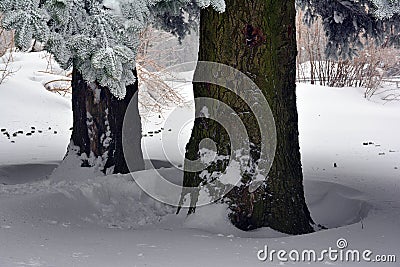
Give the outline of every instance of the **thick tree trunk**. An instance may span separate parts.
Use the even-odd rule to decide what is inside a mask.
[[[127,93],[125,99],[119,100],[113,96],[107,88],[102,87],[95,83],[88,83],[83,80],[82,76],[78,70],[74,68],[72,77],[73,129],[71,140],[74,146],[79,147],[79,154],[82,158],[82,167],[91,167],[95,166],[101,169],[105,173],[127,173],[138,170],[144,169],[144,163],[142,153],[140,148],[141,136],[141,129],[140,118],[136,120],[139,123],[129,137],[129,141],[136,149],[135,153],[137,161],[133,164],[129,164],[130,170],[128,168],[124,155],[122,143],[123,135],[122,131],[124,118],[130,101],[135,97],[137,98],[138,82],[127,87]],[[135,117],[139,117],[137,105],[137,99],[134,99],[136,106],[134,112],[131,116]]]
[[[269,174],[262,185],[256,191],[251,193],[246,186],[235,187],[225,198],[225,202],[229,204],[231,212],[229,217],[234,225],[243,230],[249,230],[265,226],[290,234],[300,234],[313,232],[313,222],[305,202],[298,134],[298,120],[295,91],[296,65],[296,54],[295,1],[261,0],[226,0],[227,12],[220,14],[209,8],[201,11],[200,42],[199,60],[223,63],[239,70],[249,76],[259,87],[270,104],[275,120],[277,132],[277,145],[275,159]],[[236,95],[223,88],[214,85],[194,84],[195,97],[208,97],[220,100],[227,104],[237,112],[246,127],[251,144],[251,156],[254,163],[260,156],[261,144],[260,135],[254,115],[248,115],[249,107]],[[196,118],[191,138],[187,146],[186,157],[191,160],[199,159],[199,142],[205,138],[211,138],[216,142],[219,155],[230,155],[229,138],[220,124],[205,118]],[[185,172],[184,179],[184,186],[197,186],[204,181],[199,173]],[[220,162],[208,168],[208,172],[223,171],[228,164]],[[197,196],[192,192],[190,213],[194,212]],[[249,172],[243,175],[244,181],[252,178]]]

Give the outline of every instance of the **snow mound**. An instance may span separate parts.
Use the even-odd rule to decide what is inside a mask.
[[[54,188],[65,195],[69,199],[80,205],[80,203],[89,203],[94,208],[95,212],[87,215],[86,221],[112,228],[116,228],[127,229],[134,228],[148,224],[153,224],[159,222],[162,217],[175,211],[172,208],[153,199],[144,193],[137,185],[129,174],[127,175],[115,175],[99,177],[93,179],[89,179],[81,183],[62,181],[54,185]]]
[[[360,222],[367,217],[369,210],[373,207],[366,201],[367,197],[366,194],[346,186],[331,182],[315,181],[309,180],[305,182],[306,198],[312,217],[316,223],[320,224],[328,228],[335,228]]]
[[[305,182],[306,198],[312,217],[317,224],[320,224],[327,228],[336,228],[358,223],[368,216],[368,212],[373,206],[366,201],[367,197],[364,193],[346,186],[335,183],[313,180],[309,180]],[[190,228],[199,229],[217,234],[232,234],[235,236],[247,238],[250,237],[256,237],[273,238],[287,236],[287,235],[277,232],[269,228],[264,228],[246,232],[240,230],[236,228],[229,222],[227,206],[222,204],[214,204],[202,207],[196,209],[196,213],[188,217],[185,221],[184,226]]]
[[[69,160],[54,170],[49,179],[35,181],[35,175],[31,176],[31,181],[22,184],[0,185],[0,198],[8,201],[17,197],[27,199],[22,201],[16,214],[10,209],[11,217],[19,216],[24,217],[29,216],[34,221],[49,221],[53,224],[62,224],[89,225],[109,228],[132,229],[145,225],[152,225],[157,223],[168,214],[174,213],[176,209],[151,198],[137,185],[130,174],[124,175],[96,176],[96,171],[91,168],[76,168],[80,171],[68,171],[69,174],[75,173],[79,179],[68,179],[71,177],[56,176],[68,167],[68,162],[72,164],[73,160]],[[151,171],[148,171],[147,175],[152,175]],[[15,181],[15,177],[8,178]],[[0,168],[0,172],[6,169]]]

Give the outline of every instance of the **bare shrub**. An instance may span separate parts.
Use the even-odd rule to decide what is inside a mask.
[[[11,68],[11,66],[10,66],[13,61],[13,53],[14,41],[14,37],[13,33],[4,29],[1,24],[2,17],[0,13],[0,55],[1,59],[0,64],[0,84],[1,84],[9,77],[13,74],[18,71]]]
[[[148,26],[141,34],[140,37],[141,42],[136,59],[139,85],[140,103],[146,112],[156,112],[161,114],[162,110],[172,104],[181,104],[184,100],[177,90],[171,87],[165,80],[176,80],[173,74],[166,71],[167,66],[177,63],[176,59],[171,63],[171,55],[184,48],[177,45],[170,45],[166,46],[161,44],[169,42],[173,43],[177,42],[176,38],[170,34],[156,30]]]
[[[400,74],[400,65],[399,60],[393,60],[400,56],[399,50],[385,46],[376,46],[372,40],[364,40],[364,49],[360,52],[358,56],[352,59],[345,59],[333,60],[326,57],[324,52],[327,42],[321,20],[318,19],[309,27],[303,23],[303,15],[301,11],[298,11],[297,24],[297,33],[299,52],[297,62],[297,80],[300,82],[308,82],[312,84],[317,84],[334,87],[361,87],[365,88],[364,97],[369,98],[375,94],[380,86],[384,77],[398,73]]]

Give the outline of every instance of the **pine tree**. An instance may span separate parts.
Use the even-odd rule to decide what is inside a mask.
[[[127,106],[138,90],[135,69],[136,50],[139,44],[139,34],[150,22],[183,37],[191,26],[191,21],[184,22],[184,10],[192,14],[197,8],[210,6],[222,12],[224,8],[224,0],[179,0],[175,1],[167,0],[1,0],[0,10],[4,15],[3,24],[4,28],[16,30],[15,43],[21,50],[28,50],[33,38],[44,43],[47,51],[54,55],[57,62],[65,69],[73,67],[72,88],[73,113],[74,123],[70,146],[67,153],[76,153],[82,158],[82,166],[96,166],[104,172],[125,173],[129,171],[124,158],[122,144],[122,125]],[[132,130],[129,141],[138,159],[130,165],[132,171],[144,168],[141,149],[141,126],[137,106],[134,111],[137,127]]]

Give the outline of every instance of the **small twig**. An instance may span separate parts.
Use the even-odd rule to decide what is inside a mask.
[[[73,80],[69,79],[64,79],[60,78],[62,79],[57,79],[49,81],[44,84],[45,87],[51,83],[58,82],[70,82]]]

